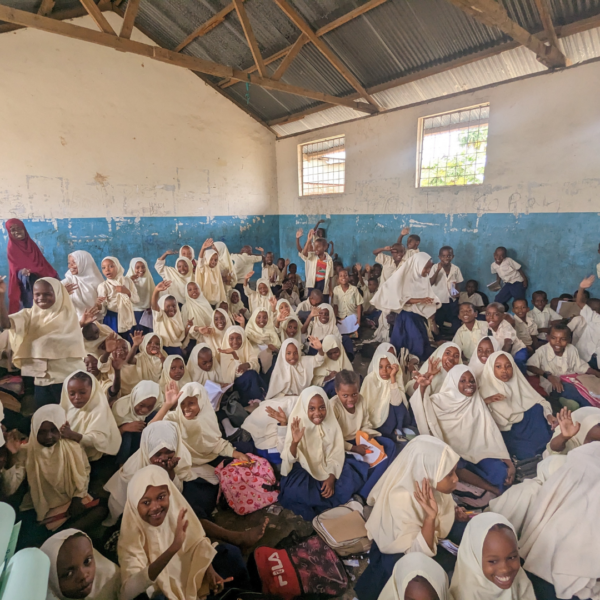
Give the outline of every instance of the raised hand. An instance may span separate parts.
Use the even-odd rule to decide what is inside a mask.
[[[264,253],[264,249],[261,247],[255,247],[255,250],[260,251],[258,252]]]
[[[441,371],[441,359],[435,359],[431,357],[431,358],[428,359],[428,374],[436,375],[437,374]]]
[[[296,233],[296,238],[299,239],[303,236],[303,229],[298,229]]]
[[[300,426],[300,419],[301,418],[297,417],[292,420],[291,427],[292,439],[293,443],[298,444],[302,439],[305,432],[305,428]]]
[[[423,478],[421,487],[415,480],[414,485],[415,489],[414,492],[414,496],[420,506],[424,509],[426,517],[432,520],[436,519],[438,512],[438,506],[431,487],[427,478]]]
[[[202,245],[202,249],[205,250],[213,246],[214,242],[212,238],[207,238]]]
[[[166,290],[171,286],[172,282],[169,280],[165,280],[156,284],[155,289],[161,292]]]
[[[561,433],[564,437],[569,439],[575,436],[580,430],[581,424],[573,421],[572,418],[571,412],[565,407],[557,414],[557,418],[561,431]]]
[[[71,295],[79,288],[78,284],[74,283],[67,283],[66,285],[65,283],[65,288],[69,295]]]
[[[277,303],[277,299],[273,296],[274,297],[269,298],[269,303],[273,311],[275,311]]]
[[[308,336],[309,345],[313,348],[318,351],[322,349],[322,343],[317,337],[313,336]]]
[[[267,415],[275,420],[282,426],[287,426],[287,417],[285,413],[281,407],[275,410],[271,407],[267,407],[265,408]]]
[[[106,352],[111,354],[118,346],[119,337],[115,332],[109,334],[104,343]]]
[[[226,348],[228,349],[222,348],[217,348],[218,352],[222,354],[232,355],[233,354],[236,352],[233,348]]]
[[[357,262],[354,266],[355,270],[360,274],[362,270],[362,266],[361,264]]]
[[[210,327],[196,327],[196,331],[197,331],[203,335],[207,336],[208,335],[212,335],[212,334],[214,331],[214,329]]]
[[[308,240],[312,240],[315,237],[316,233],[313,228],[308,232]]]
[[[579,287],[583,289],[587,289],[590,288],[596,278],[592,275],[590,275],[590,276],[582,280]]]
[[[176,250],[168,250],[164,253],[167,255],[177,255],[180,253]]]
[[[133,332],[132,339],[132,344],[134,348],[139,348],[139,347],[142,343],[144,338],[144,334],[142,330],[137,330]]]
[[[180,551],[184,543],[189,522],[186,519],[187,508],[182,508],[179,513],[177,520],[177,523],[173,541],[170,547],[176,552]]]
[[[370,273],[372,268],[371,265],[367,264],[365,267],[365,271],[367,274]]]
[[[170,409],[177,405],[181,393],[179,390],[177,382],[172,381],[167,384],[165,391],[165,405],[169,407]]]
[[[313,318],[315,318],[319,316],[319,308],[317,307],[313,307],[309,316]]]
[[[113,356],[111,358],[111,364],[114,371],[120,371],[123,366],[125,363],[125,358],[120,358]]]
[[[246,320],[242,314],[240,313],[237,314],[233,316],[233,320],[241,326],[242,328],[245,327]]]
[[[84,312],[81,318],[80,323],[82,327],[97,320],[96,316],[100,309],[96,306],[92,306],[94,307],[87,308]]]
[[[285,266],[287,267],[289,266],[291,262],[290,259],[285,259]]]
[[[246,275],[244,279],[245,279],[246,285],[248,282],[255,273],[253,270]]]
[[[410,231],[410,228],[408,227],[404,227],[401,231],[401,235],[404,236],[408,235]]]

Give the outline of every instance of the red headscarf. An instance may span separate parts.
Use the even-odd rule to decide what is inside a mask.
[[[8,233],[8,239],[7,256],[9,264],[9,314],[18,312],[20,308],[20,299],[21,295],[18,276],[18,272],[22,269],[27,269],[33,274],[39,277],[49,277],[60,279],[56,271],[45,258],[35,242],[30,237],[22,221],[18,219],[10,219],[5,222],[5,228]],[[25,230],[25,238],[21,240],[14,239],[10,233],[10,226],[19,225]]]

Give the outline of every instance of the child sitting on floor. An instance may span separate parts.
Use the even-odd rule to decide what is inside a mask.
[[[293,281],[289,277],[284,280],[282,285],[282,289],[279,295],[279,299],[284,299],[288,301],[292,307],[294,311],[297,311],[298,307],[300,304],[300,298],[298,294],[294,289]]]
[[[496,275],[497,283],[505,282],[503,287],[496,295],[495,301],[502,304],[506,304],[511,298],[516,299],[521,299],[525,297],[525,290],[529,284],[521,265],[512,259],[507,257],[507,251],[505,247],[498,247],[494,253],[494,261],[491,266],[491,273]]]
[[[325,302],[323,294],[319,289],[313,289],[310,293],[307,300],[302,301],[298,306],[296,312],[300,320],[304,323],[309,316],[313,309],[318,307]]]
[[[506,352],[510,352],[514,358],[517,365],[524,375],[526,372],[526,363],[529,356],[525,345],[517,336],[516,331],[505,318],[505,310],[503,305],[497,302],[489,303],[486,309],[486,320],[492,334],[498,341],[501,345],[501,349]]]
[[[538,345],[537,337],[538,333],[537,325],[530,314],[527,300],[525,298],[513,301],[514,325],[518,338],[524,343],[530,355],[534,352]]]
[[[460,291],[458,302],[461,304],[468,302],[472,304],[479,313],[487,304],[482,295],[478,290],[478,282],[475,280],[468,280],[465,285],[465,291]]]
[[[488,329],[488,324],[484,321],[477,320],[477,310],[475,306],[469,302],[460,303],[458,314],[458,318],[463,324],[457,331],[452,341],[460,347],[464,362],[468,362],[474,353],[478,343],[483,337],[487,335]]]
[[[533,293],[532,296],[532,302],[535,307],[531,310],[530,314],[538,329],[538,339],[545,341],[552,325],[560,324],[563,320],[562,317],[549,306],[546,292],[540,290]]]

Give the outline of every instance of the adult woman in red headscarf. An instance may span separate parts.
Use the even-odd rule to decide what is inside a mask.
[[[36,280],[43,277],[49,277],[60,279],[56,271],[45,258],[35,242],[29,235],[23,222],[18,219],[10,219],[5,222],[5,227],[9,235],[7,251],[7,256],[9,264],[9,314],[16,313],[22,308],[32,308],[32,298],[31,289]]]

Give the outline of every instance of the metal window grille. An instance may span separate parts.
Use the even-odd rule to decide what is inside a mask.
[[[343,193],[345,189],[345,135],[308,143],[300,145],[300,173],[301,181],[300,192],[302,196]]]
[[[421,118],[419,125],[420,137],[419,142],[417,187],[458,186],[482,184],[484,180],[487,146],[490,104],[483,104],[477,106],[451,112]]]

